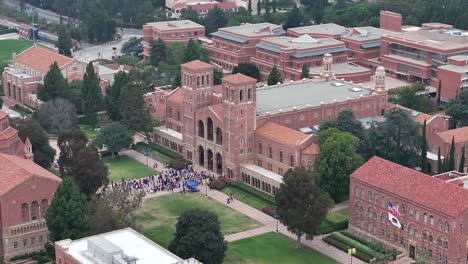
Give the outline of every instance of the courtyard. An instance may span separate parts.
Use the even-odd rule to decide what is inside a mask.
[[[142,207],[137,214],[137,224],[142,230],[144,235],[159,244],[167,248],[175,232],[175,227],[178,217],[185,211],[191,209],[205,209],[214,212],[219,218],[221,226],[221,231],[225,236],[231,234],[237,233],[263,226],[254,220],[210,198],[206,198],[202,193],[174,193],[174,194],[162,196],[145,200]]]
[[[5,40],[0,40],[0,64],[12,60],[12,53],[14,53],[18,54],[25,50],[33,45],[34,44],[30,41],[25,40],[21,39],[3,39]]]
[[[127,156],[123,155],[120,155],[114,158],[108,157],[101,159],[108,167],[109,171],[109,179],[115,182],[119,182],[123,179],[128,180],[141,178],[153,175],[158,172],[150,167],[147,167],[143,164]]]

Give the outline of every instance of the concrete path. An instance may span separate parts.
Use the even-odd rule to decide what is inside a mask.
[[[229,235],[225,236],[225,240],[229,242],[231,242],[247,238],[252,237],[271,232],[273,231],[270,226],[264,226],[262,227],[261,227],[245,231]]]

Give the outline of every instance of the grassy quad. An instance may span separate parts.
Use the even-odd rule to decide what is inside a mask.
[[[229,243],[227,253],[223,263],[226,264],[249,264],[253,263],[258,264],[280,263],[285,264],[307,264],[311,263],[330,264],[338,263],[337,262],[319,252],[307,247],[300,248],[296,248],[296,242],[293,240],[281,234],[275,233],[269,233]]]
[[[84,125],[80,125],[80,129],[85,133],[86,137],[90,140],[95,140],[98,132],[94,130],[91,126]]]
[[[109,179],[111,180],[120,182],[123,179],[127,180],[140,178],[152,175],[157,171],[153,169],[148,167],[143,164],[127,156],[122,155],[113,159],[109,157],[102,159],[104,163],[108,166],[109,170]]]
[[[25,40],[21,39],[6,39],[4,40],[0,40],[0,63],[12,60],[12,53],[16,53],[18,54],[25,50],[33,45],[34,44],[30,41]]]
[[[137,214],[137,223],[142,229],[144,235],[159,244],[167,248],[174,235],[177,219],[184,211],[195,208],[210,210],[218,215],[221,225],[221,230],[224,235],[232,234],[259,227],[261,224],[249,218],[210,198],[205,198],[202,193],[175,193],[175,194],[158,197],[146,200]]]

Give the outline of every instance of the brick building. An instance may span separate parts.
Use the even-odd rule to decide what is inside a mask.
[[[206,17],[211,9],[213,9],[216,7],[220,8],[223,12],[237,12],[238,8],[236,2],[224,2],[212,1],[208,2],[204,1],[200,1],[198,2],[178,2],[171,7],[173,8],[168,9],[169,16],[173,18],[180,18],[182,10],[189,8],[197,12],[199,17]]]
[[[452,141],[453,138],[455,145],[455,169],[458,170],[461,159],[463,148],[466,150],[465,157],[465,167],[464,171],[467,171],[468,161],[468,127],[460,127],[462,128],[453,129],[436,133],[436,137],[434,139],[429,145],[431,151],[437,153],[439,148],[441,152],[441,156],[446,157],[449,155]]]
[[[46,211],[50,204],[54,194],[61,181],[61,179],[33,162],[29,160],[17,156],[0,153],[0,240],[1,244],[0,249],[0,259],[7,260],[15,256],[42,250],[48,239],[48,232],[46,223],[44,218]]]
[[[166,121],[164,126],[154,128],[155,141],[182,154],[185,158],[218,174],[243,181],[252,186],[274,195],[281,182],[282,176],[288,169],[297,166],[305,166],[312,168],[319,150],[316,136],[310,133],[312,127],[325,120],[335,119],[342,110],[352,109],[357,118],[376,117],[383,115],[387,107],[387,93],[385,89],[385,69],[379,68],[375,77],[376,83],[375,87],[367,88],[332,78],[334,74],[330,72],[319,78],[257,88],[255,79],[239,74],[228,76],[222,79],[222,85],[219,89],[212,86],[214,66],[200,61],[192,61],[181,66],[182,86],[169,94],[166,103]]]
[[[448,57],[448,64],[440,66],[438,68],[437,76],[441,84],[441,98],[446,100],[456,98],[459,93],[464,90],[468,89],[468,55],[457,55],[455,56]]]
[[[468,255],[468,236],[466,227],[468,223],[468,203],[464,202],[468,199],[468,192],[466,188],[468,181],[468,176],[455,173],[448,173],[435,177],[429,176],[380,158],[373,157],[353,173],[350,180],[350,189],[349,228],[397,248],[412,259],[422,250],[427,250],[433,263],[445,263],[452,264],[465,262]],[[402,215],[397,217],[403,228],[394,227],[388,220],[388,201],[395,205]]]
[[[263,23],[251,24],[247,23],[239,26],[219,28],[217,32],[210,33],[211,37],[212,43],[204,46],[210,51],[210,57],[212,62],[217,68],[222,69],[229,73],[233,71],[231,70],[240,63],[250,63],[251,57],[255,56],[256,50],[255,46],[259,43],[261,39],[266,38],[280,36],[284,35],[286,33],[282,28],[282,26],[269,23]]]
[[[37,107],[39,102],[36,95],[38,86],[43,80],[45,75],[49,70],[51,65],[56,61],[65,79],[69,82],[82,78],[86,67],[86,63],[64,56],[52,50],[35,45],[19,54],[13,54],[13,61],[3,70],[2,79],[4,93],[6,97],[13,100],[17,103]]]
[[[191,38],[192,39],[196,40],[200,37],[203,37],[205,34],[205,27],[189,20],[178,20],[176,21],[154,22],[143,25],[143,54],[145,57],[149,57],[150,45],[150,41],[155,40],[162,39],[168,46],[175,42],[181,42],[187,44]]]
[[[8,115],[6,112],[0,110],[0,153],[3,153],[11,155],[15,155],[29,160],[33,160],[32,146],[28,137],[24,142],[19,138],[17,130],[9,126],[9,122]]]
[[[144,94],[144,98],[146,105],[150,110],[152,117],[161,120],[165,120],[166,106],[166,98],[170,92],[167,90],[162,89],[167,87],[161,87],[163,88],[156,87],[153,92],[151,92]]]

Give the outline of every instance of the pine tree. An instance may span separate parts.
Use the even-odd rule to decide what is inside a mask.
[[[102,103],[102,94],[100,86],[100,80],[95,72],[93,64],[90,62],[86,68],[86,72],[84,75],[83,79],[82,98],[84,105],[83,111],[86,117],[87,124],[92,125],[97,125],[97,113],[101,107]]]
[[[303,64],[301,73],[301,77],[299,78],[303,79],[305,78],[308,79],[309,77],[309,73],[310,75],[308,64]]]
[[[50,67],[49,71],[47,73],[44,77],[44,84],[39,87],[37,94],[38,99],[44,102],[60,97],[63,97],[67,86],[67,82],[63,76],[59,67],[56,61]]]
[[[277,9],[277,1],[276,0],[272,0],[272,9],[273,13],[276,13]]]
[[[120,101],[120,111],[122,118],[122,124],[126,126],[130,130],[133,132],[144,132],[150,142],[151,140],[151,134],[152,127],[151,116],[143,97],[144,91],[141,85],[128,83],[121,92]]]
[[[150,50],[149,63],[152,65],[157,67],[161,62],[166,61],[167,49],[167,47],[165,43],[162,39],[158,39],[157,41],[152,40],[150,43]]]
[[[442,86],[442,82],[440,79],[439,83],[437,95],[437,104],[440,105],[441,101],[441,94]]]
[[[423,134],[421,140],[421,171],[424,173],[428,173],[427,151],[427,147],[426,128],[426,120],[424,120],[423,127]]]
[[[265,11],[265,13],[267,16],[270,12],[270,5],[269,0],[263,0],[264,7]]]
[[[249,15],[252,15],[252,0],[249,0],[248,3],[248,7],[247,7]]]
[[[270,85],[275,85],[282,81],[282,78],[280,73],[275,64],[271,71],[268,77],[267,84]]]
[[[461,151],[462,151],[460,160],[459,164],[459,168],[458,171],[462,173],[464,172],[465,164],[466,147],[462,147]]]
[[[451,171],[455,170],[455,144],[454,137],[452,137],[452,140],[449,154],[447,167],[447,171]]]
[[[438,150],[438,154],[437,167],[437,173],[439,174],[443,173],[443,163],[441,157],[441,151],[439,146]]]
[[[257,15],[261,15],[261,7],[262,9],[261,4],[261,0],[257,0]]]
[[[67,29],[63,27],[62,27],[60,31],[59,30],[58,40],[56,44],[56,46],[58,49],[59,53],[69,57],[71,57],[72,41],[71,37]]]
[[[55,193],[55,194],[50,206],[47,211],[45,217],[49,231],[49,238],[52,242],[67,239],[75,240],[84,237],[88,234],[89,227],[88,212],[88,207],[86,198],[84,194],[81,193],[71,177],[65,177]]]
[[[107,114],[111,120],[115,121],[119,121],[122,117],[120,114],[120,93],[123,88],[129,81],[128,74],[123,71],[119,71],[115,76],[115,80],[113,85],[107,90],[106,97],[106,110]]]

